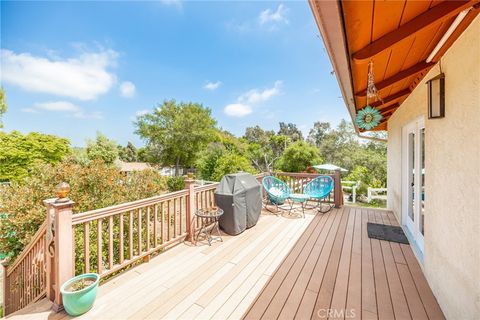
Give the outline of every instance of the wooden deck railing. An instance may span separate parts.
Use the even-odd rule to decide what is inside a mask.
[[[61,307],[62,302],[59,287],[68,279],[79,273],[97,272],[103,278],[118,272],[132,264],[148,261],[152,255],[192,237],[200,225],[194,214],[199,209],[207,209],[215,206],[214,192],[219,183],[212,183],[196,187],[194,180],[187,180],[186,189],[140,200],[75,214],[72,213],[73,201],[59,202],[54,198],[43,201],[47,207],[47,219],[22,253],[5,271],[5,314],[7,315],[22,308],[45,295],[52,301],[55,310]],[[319,175],[304,173],[279,173],[274,174],[288,183],[294,192],[303,192],[304,185]],[[340,173],[332,175],[335,181],[334,200],[336,207],[342,204]],[[53,236],[53,252],[47,256],[47,233]],[[259,183],[266,174],[260,174],[256,176]]]
[[[72,220],[76,245],[75,256],[76,273],[96,272],[103,278],[135,262],[148,257],[152,254],[181,241],[187,236],[187,226],[188,190],[175,192],[127,203],[73,215]]]
[[[45,221],[34,236],[29,244],[16,259],[11,265],[5,266],[4,275],[4,313],[7,315],[26,306],[30,303],[34,302],[41,298],[45,295],[46,285],[46,234],[47,226]]]

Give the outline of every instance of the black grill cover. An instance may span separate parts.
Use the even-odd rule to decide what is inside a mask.
[[[215,198],[217,206],[224,210],[224,214],[220,217],[219,224],[222,229],[228,234],[232,235],[236,235],[242,232],[247,228],[253,227],[257,222],[261,213],[262,203],[261,186],[253,175],[246,173],[226,174],[221,180],[215,192]]]

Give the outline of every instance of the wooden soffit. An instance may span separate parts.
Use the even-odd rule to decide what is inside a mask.
[[[326,19],[319,18],[318,12],[331,1],[309,0],[310,4],[324,41],[330,39],[329,30],[333,20],[337,19],[342,22],[346,46],[344,50],[349,60],[349,73],[351,94],[353,101],[355,113],[366,105],[366,95],[368,64],[373,61],[375,84],[383,101],[369,101],[370,105],[379,109],[385,120],[374,130],[386,130],[389,118],[421,81],[426,74],[439,60],[442,56],[480,12],[480,0],[461,1],[420,1],[416,0],[394,1],[373,0],[369,1],[333,1],[341,7],[336,17],[330,16]],[[431,61],[427,63],[427,59],[460,12],[467,9],[471,9],[465,17]],[[338,63],[329,51],[330,57],[334,66]],[[340,55],[339,51],[333,54]]]

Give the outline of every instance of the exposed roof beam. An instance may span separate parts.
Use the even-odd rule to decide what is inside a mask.
[[[354,61],[361,62],[370,59],[377,54],[382,52],[402,40],[424,29],[437,22],[447,19],[456,15],[462,11],[480,2],[480,0],[474,0],[470,1],[446,1],[439,4],[427,11],[419,15],[403,25],[387,34],[356,52],[352,56]]]
[[[387,87],[412,76],[422,71],[427,70],[434,66],[436,64],[433,62],[428,63],[424,62],[421,62],[409,68],[399,72],[391,77],[379,82],[375,84],[377,90],[381,90]],[[356,93],[357,96],[366,96],[366,88]]]
[[[369,103],[370,106],[375,108],[376,107],[384,106],[391,102],[395,101],[401,98],[410,94],[412,90],[408,89],[404,89],[387,97],[382,99],[384,101],[379,100],[372,103]],[[358,110],[361,109],[360,107]]]
[[[380,113],[383,115],[394,109],[398,108],[399,107],[399,103],[394,103],[396,104],[393,104],[382,109],[379,109]]]

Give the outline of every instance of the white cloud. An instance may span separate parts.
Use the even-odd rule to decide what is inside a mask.
[[[273,87],[262,90],[256,89],[249,90],[249,91],[241,95],[238,99],[239,101],[248,103],[253,104],[266,101],[280,93],[280,88],[282,84],[282,81],[276,81]]]
[[[208,90],[213,91],[217,89],[222,83],[221,81],[218,81],[214,82],[208,82],[203,88]]]
[[[281,23],[288,24],[289,22],[286,16],[288,10],[289,9],[282,4],[280,4],[275,11],[269,8],[261,12],[259,16],[259,22],[261,25],[270,24],[277,24]]]
[[[252,113],[252,108],[248,105],[243,104],[239,103],[233,103],[235,104],[231,104],[227,105],[224,109],[224,111],[228,116],[237,117],[243,117],[251,113]]]
[[[85,52],[74,58],[64,59],[53,59],[42,57],[32,55],[28,53],[18,53],[8,50],[2,49],[1,52],[2,81],[18,86],[27,91],[47,93],[60,96],[75,98],[81,100],[93,100],[109,91],[117,79],[114,74],[108,70],[115,65],[118,54],[112,50],[103,50],[99,52]]]
[[[81,110],[81,108],[69,102],[63,101],[59,101],[55,102],[50,102],[38,103],[34,104],[34,108],[49,111],[71,112],[77,112]]]
[[[252,89],[241,95],[237,99],[237,103],[230,104],[225,107],[224,111],[228,116],[239,117],[243,117],[253,112],[252,104],[253,105],[264,102],[277,95],[281,93],[280,88],[283,82],[279,80],[275,82],[273,87],[261,90],[259,89]]]
[[[132,82],[126,81],[124,82],[122,82],[120,86],[120,91],[122,96],[127,98],[131,98],[135,96],[136,91],[136,87],[135,86]]]
[[[21,109],[22,112],[31,113],[40,113],[40,111],[56,112],[60,112],[67,113],[72,117],[83,119],[99,119],[103,118],[102,113],[97,111],[87,112],[82,108],[70,102],[64,101],[55,101],[51,102],[35,103],[32,108],[27,108]]]
[[[33,108],[24,108],[20,110],[23,112],[28,113],[39,113],[39,111]]]

